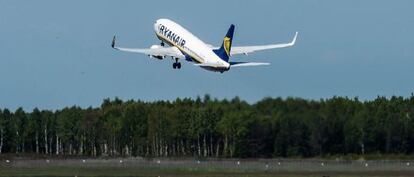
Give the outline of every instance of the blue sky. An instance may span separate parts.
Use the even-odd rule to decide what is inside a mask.
[[[92,0],[86,1],[76,0],[66,1],[44,0],[32,1],[0,0],[0,107],[14,109],[21,106],[28,110],[38,107],[44,109],[56,109],[71,105],[88,106],[99,106],[104,98],[139,99],[148,101],[189,97],[207,94],[220,99],[238,96],[252,103],[266,97],[300,97],[310,99],[328,98],[336,95],[372,99],[378,95],[387,96],[410,96],[414,89],[414,10],[414,1],[408,0],[389,1],[385,0],[348,1],[332,0],[240,1],[236,0],[222,1],[161,1],[118,1]],[[238,68],[224,74],[209,72],[196,67],[184,61],[182,70],[172,70],[172,60],[153,60],[144,55],[116,52],[109,47],[113,34],[117,35],[119,45],[130,47],[148,47],[159,42],[154,36],[153,23],[160,18],[169,18],[179,23],[207,43],[219,45],[230,23],[237,25],[233,45],[248,45],[289,42],[296,31],[300,32],[296,47],[291,48],[259,52],[246,56],[236,56],[230,59],[236,61],[272,62],[271,66],[244,68]]]

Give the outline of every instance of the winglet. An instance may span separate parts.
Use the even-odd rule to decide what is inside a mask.
[[[111,45],[112,48],[115,48],[116,40],[116,36],[114,35]]]
[[[297,39],[298,33],[299,32],[296,32],[294,37],[291,43],[290,44],[291,46],[295,45]]]

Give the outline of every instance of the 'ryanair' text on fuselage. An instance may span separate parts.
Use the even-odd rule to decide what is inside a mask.
[[[165,37],[169,39],[177,45],[181,47],[185,47],[184,46],[186,42],[183,38],[179,36],[163,25],[161,23],[158,28],[159,29],[159,33]]]

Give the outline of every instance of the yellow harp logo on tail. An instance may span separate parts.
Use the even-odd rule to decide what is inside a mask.
[[[228,56],[230,56],[230,44],[231,46],[230,41],[231,41],[229,37],[225,37],[224,40],[223,45],[224,43],[224,48],[227,55]]]

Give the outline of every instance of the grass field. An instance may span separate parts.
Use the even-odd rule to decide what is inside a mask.
[[[178,177],[184,176],[191,177],[242,177],[281,177],[285,176],[294,177],[321,177],[325,176],[336,177],[346,176],[347,177],[373,176],[384,177],[403,177],[414,176],[414,166],[408,161],[348,161],[326,160],[280,160],[276,159],[268,160],[203,160],[203,161],[187,159],[182,160],[164,159],[153,159],[149,160],[145,159],[39,159],[35,160],[21,159],[14,159],[0,162],[0,176],[5,176],[9,177],[16,176],[28,177],[37,176],[59,177],[66,176],[89,176],[93,177],[100,176],[127,177],[127,176]]]

